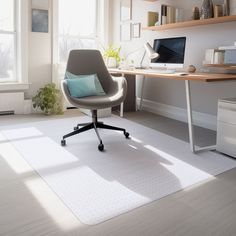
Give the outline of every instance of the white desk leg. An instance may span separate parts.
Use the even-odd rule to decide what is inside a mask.
[[[124,117],[123,116],[124,111],[123,113],[124,106],[124,103],[122,102],[120,105],[120,117]]]
[[[139,110],[142,110],[143,102],[144,89],[146,77],[144,75],[142,79],[141,94],[140,103]]]
[[[191,98],[190,82],[189,80],[185,80],[186,96],[187,106],[188,120],[189,136],[190,148],[193,153],[199,153],[205,151],[211,151],[216,149],[216,145],[201,147],[196,147],[195,144],[194,128],[193,123],[192,109]]]
[[[195,153],[195,143],[194,130],[193,123],[192,110],[191,97],[190,82],[189,80],[185,80],[186,97],[187,105],[188,124],[189,132],[189,136],[190,148],[193,153]]]

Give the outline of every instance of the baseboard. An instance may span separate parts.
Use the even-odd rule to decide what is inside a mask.
[[[177,120],[184,122],[187,122],[187,113],[186,109],[181,108],[164,104],[144,99],[143,102],[143,110],[144,110],[160,115]],[[193,120],[194,125],[195,125],[205,128],[216,131],[217,117],[215,116],[204,113],[193,111]],[[139,107],[140,102],[140,98],[137,98],[137,103]]]

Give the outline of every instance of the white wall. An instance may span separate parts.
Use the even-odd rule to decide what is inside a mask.
[[[204,58],[205,49],[210,48],[215,48],[222,45],[232,45],[236,40],[236,24],[235,22],[189,28],[161,31],[157,32],[145,31],[141,31],[141,38],[133,39],[129,42],[120,42],[120,21],[119,0],[112,0],[113,21],[111,29],[113,32],[113,42],[117,45],[121,45],[123,50],[127,53],[142,47],[143,43],[148,41],[152,44],[154,38],[186,36],[187,38],[185,61],[185,69],[189,64],[194,64],[198,70],[202,69],[202,62]],[[192,82],[193,109],[196,111],[216,115],[217,111],[217,98],[222,97],[229,97],[236,96],[236,82],[225,82],[207,84],[206,83]],[[166,81],[162,79],[148,79],[145,87],[144,98],[153,101],[183,108],[186,108],[184,82],[176,81],[172,80]],[[165,1],[147,2],[140,0],[133,0],[132,15],[132,22],[135,23],[141,22],[143,27],[147,25],[147,11],[159,11],[161,3],[170,4],[184,8],[186,20],[190,18],[193,6],[201,6],[201,0],[185,1],[187,0]],[[231,7],[236,15],[236,0],[231,0]],[[135,55],[136,59],[140,60],[143,51],[141,51]]]
[[[51,0],[32,0],[34,1],[28,0],[30,1],[29,8],[29,50],[28,48],[29,57],[28,74],[29,78],[30,88],[25,94],[25,98],[30,98],[35,95],[35,94],[39,88],[52,81],[52,65],[51,67],[52,61],[52,29],[51,25],[52,7]],[[41,9],[45,9],[49,11],[49,32],[47,33],[31,32],[31,8]]]

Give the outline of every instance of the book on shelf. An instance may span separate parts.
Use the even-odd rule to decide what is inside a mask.
[[[167,14],[166,19],[167,17],[166,22],[167,24],[171,23],[175,23],[175,7],[171,6],[168,5],[167,8],[167,12],[166,16]]]
[[[163,5],[162,3],[161,8],[161,25],[163,25],[167,23],[167,5]]]
[[[175,23],[175,8],[174,6],[166,5],[162,4],[161,7],[161,23],[162,25],[171,23]]]

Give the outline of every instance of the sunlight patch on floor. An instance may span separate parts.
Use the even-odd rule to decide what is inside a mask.
[[[142,143],[142,141],[141,140],[136,138],[132,136],[131,135],[131,140],[137,143]]]
[[[130,147],[136,150],[138,149],[136,146],[132,145],[129,144]]]
[[[29,165],[23,158],[11,143],[0,143],[0,155],[6,162],[17,174],[21,174],[32,171],[32,169]]]
[[[82,225],[76,217],[64,204],[57,196],[48,186],[43,180],[38,178],[39,179],[29,180],[25,182],[25,183],[28,188],[43,208],[53,220],[61,229],[65,231],[69,231],[79,227],[82,227]]]
[[[29,127],[25,128],[20,128],[14,129],[2,130],[3,134],[6,135],[8,140],[13,140],[29,138],[40,136],[44,135],[43,134],[43,133],[39,131],[39,130],[34,127]]]
[[[164,163],[159,163],[163,166],[170,172],[178,178],[179,181],[182,186],[183,187],[184,187],[194,182],[197,182],[198,179],[203,179],[209,178],[214,176],[198,168],[191,165],[186,162],[182,161],[176,157],[165,152],[150,145],[145,145],[145,148],[155,153],[163,158],[169,162],[168,164]],[[181,176],[181,178],[177,177]]]

